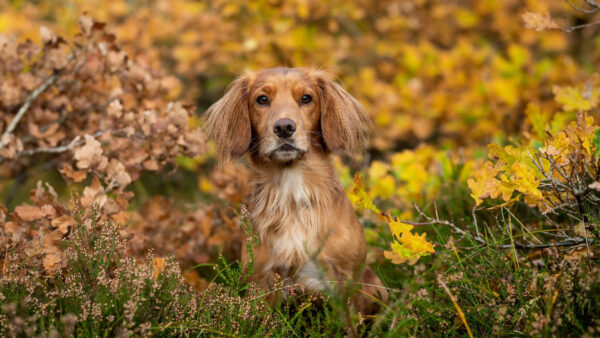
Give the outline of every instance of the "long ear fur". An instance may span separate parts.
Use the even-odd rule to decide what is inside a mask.
[[[248,99],[249,75],[247,74],[235,80],[229,87],[225,95],[218,101],[208,108],[204,116],[205,123],[203,128],[206,134],[216,142],[218,157],[221,163],[227,162],[241,156],[248,150],[251,139],[251,128],[249,112]]]
[[[330,78],[330,76],[322,71],[316,70],[315,74],[319,89],[319,93],[321,109],[321,128],[325,144],[329,150],[337,152],[344,152],[351,156],[359,153],[362,149],[369,135],[371,128],[371,122],[366,111],[362,105],[339,85]]]

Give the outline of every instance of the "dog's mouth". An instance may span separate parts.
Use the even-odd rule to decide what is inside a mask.
[[[278,147],[275,151],[299,151],[301,150],[291,144],[286,143]]]
[[[284,143],[279,146],[271,152],[270,157],[274,159],[279,162],[289,162],[294,161],[302,156],[305,152],[305,151],[292,144],[288,143]]]

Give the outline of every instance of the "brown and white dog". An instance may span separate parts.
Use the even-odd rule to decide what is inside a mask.
[[[370,121],[362,105],[321,70],[301,68],[273,68],[254,72],[247,72],[232,83],[226,94],[206,111],[204,128],[209,137],[215,140],[219,159],[226,162],[248,153],[252,163],[254,187],[248,206],[251,221],[260,241],[253,250],[255,271],[251,279],[267,290],[272,284],[275,273],[292,280],[304,291],[319,291],[328,288],[328,282],[354,280],[361,284],[361,295],[352,300],[360,312],[372,312],[372,296],[387,300],[387,292],[377,275],[368,268],[364,269],[366,250],[365,238],[359,221],[333,167],[329,156],[330,152],[341,152],[352,155],[360,151],[369,131]],[[245,250],[241,257],[244,265],[248,264],[249,256]]]

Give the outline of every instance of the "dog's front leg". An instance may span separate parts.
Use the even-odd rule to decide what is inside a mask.
[[[249,271],[250,267],[252,267],[252,273],[249,277],[249,281],[253,282],[259,287],[266,291],[268,291],[274,279],[274,273],[270,262],[272,254],[270,249],[266,246],[259,243],[252,248],[252,256],[245,245],[242,249],[242,263],[243,271],[246,275]]]

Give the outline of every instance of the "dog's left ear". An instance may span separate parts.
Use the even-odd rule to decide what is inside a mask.
[[[313,72],[319,89],[320,108],[321,112],[320,123],[325,144],[329,150],[336,152],[343,152],[351,156],[357,154],[362,150],[371,130],[371,122],[365,109],[359,102],[334,81],[330,77],[327,73],[318,70]]]

